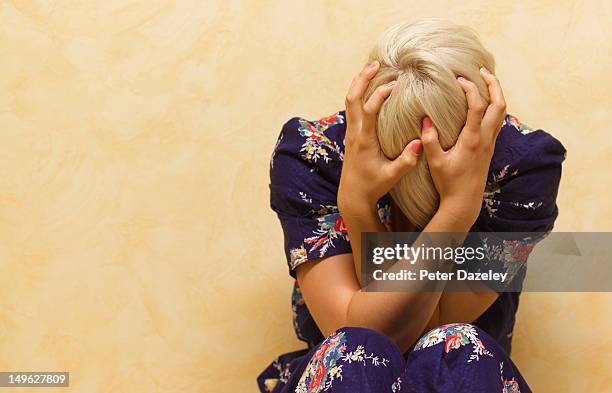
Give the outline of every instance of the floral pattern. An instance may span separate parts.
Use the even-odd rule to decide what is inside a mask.
[[[271,206],[278,214],[285,236],[285,250],[291,274],[295,277],[294,267],[311,259],[351,252],[349,234],[338,210],[336,200],[342,166],[346,127],[344,111],[315,121],[295,117],[286,123],[273,150],[282,154],[272,154],[270,165],[271,187]],[[480,215],[474,226],[474,232],[543,232],[551,230],[556,217],[555,201],[565,150],[560,142],[542,130],[533,130],[513,116],[507,115],[499,135],[489,172]],[[298,366],[301,372],[289,378],[290,391],[314,392],[333,391],[357,391],[348,387],[365,366],[368,370],[389,371],[387,358],[396,366],[395,356],[384,350],[397,351],[396,345],[373,345],[344,335],[344,328],[325,340],[303,300],[299,285],[295,284],[292,298],[293,324],[298,337],[308,344],[309,349],[282,355],[283,361],[266,369],[258,381],[261,392],[266,390],[266,378],[275,393],[281,391],[291,373],[285,373],[283,367],[291,361],[293,371]],[[417,343],[418,359],[425,359],[449,353],[466,353],[460,364],[454,364],[447,370],[483,370],[481,377],[491,376],[492,355],[496,388],[491,390],[516,393],[519,385],[524,392],[528,392],[519,374],[513,371],[500,380],[496,375],[500,361],[512,363],[505,353],[510,353],[514,318],[508,313],[515,313],[519,293],[505,292],[473,325],[451,324],[432,330]],[[512,242],[489,242],[491,256],[504,260],[509,273],[525,262],[537,239]],[[410,372],[389,374],[381,390],[396,392],[413,389],[413,374],[427,374],[426,366],[412,365]],[[391,218],[391,195],[386,195],[377,203],[378,215],[388,231],[393,229]],[[313,353],[313,359],[301,359],[305,353]],[[458,359],[454,355],[446,360]],[[505,352],[498,351],[499,345]]]
[[[385,201],[386,202],[381,202],[377,205],[378,211],[378,215],[381,221],[387,230],[388,231],[392,231],[393,227],[392,228],[391,213],[391,206],[389,202]]]
[[[500,182],[514,176],[518,175],[518,170],[511,170],[510,165],[506,165],[496,173],[492,174],[493,181],[487,182],[483,196],[483,206],[490,218],[496,217],[496,213],[501,202],[497,199],[496,194],[501,193],[501,189]]]
[[[343,152],[337,142],[333,141],[325,135],[325,131],[330,127],[335,125],[344,123],[344,118],[339,112],[332,115],[312,122],[303,119],[299,119],[299,125],[298,132],[305,140],[300,151],[303,158],[309,162],[315,163],[320,159],[327,163],[330,159],[329,152],[335,152],[341,161],[343,158]]]
[[[503,362],[500,362],[500,371],[501,379],[503,386],[502,393],[521,393],[520,390],[520,386],[518,381],[514,378],[509,379],[509,380],[504,378],[503,373]]]
[[[311,210],[310,215],[317,222],[317,227],[312,229],[311,236],[303,238],[303,243],[288,249],[290,267],[294,268],[301,263],[307,261],[309,256],[315,254],[319,257],[328,256],[329,250],[335,247],[335,241],[339,239],[347,243],[349,242],[348,233],[336,206],[329,204]],[[334,126],[344,125],[345,119],[341,111],[315,121],[309,121],[299,117],[297,131],[303,140],[300,150],[303,159],[311,164],[320,163],[316,166],[311,166],[310,171],[318,171],[322,162],[328,163],[333,153],[339,161],[343,161],[343,151],[335,137],[330,137],[325,133]],[[496,218],[502,203],[500,197],[503,192],[502,182],[519,175],[519,170],[508,164],[491,173],[491,180],[487,182],[483,197],[482,210],[491,218]],[[386,196],[378,206],[378,215],[388,231],[392,230],[390,197]],[[503,125],[515,129],[525,136],[533,131],[530,127],[520,122],[515,116],[507,115]],[[543,206],[543,201],[517,201],[508,201],[508,205],[514,206],[533,211]],[[308,195],[307,190],[296,190],[302,202],[312,205],[314,200]],[[286,135],[283,131],[278,139],[274,151],[276,151]],[[270,165],[274,169],[274,154],[273,154]],[[348,249],[347,245],[342,250]]]
[[[525,124],[520,122],[517,117],[511,115],[507,115],[504,122],[504,125],[511,125],[524,135],[528,134],[535,131]]]
[[[292,248],[289,253],[290,253],[290,264],[291,268],[294,268],[300,264],[307,261],[308,257],[307,256],[307,252],[303,244],[301,246],[296,248]]]
[[[305,309],[305,301],[302,294],[301,289],[296,279],[292,291],[291,303],[292,311],[292,318],[294,330],[298,338],[303,341],[308,342],[308,338],[303,335],[301,330],[299,326],[298,317],[300,309]]]
[[[343,366],[346,364],[359,363],[363,366],[382,366],[386,367],[389,362],[386,358],[371,353],[368,355],[363,345],[358,345],[354,351],[347,352],[347,347],[348,341],[345,332],[334,332],[324,340],[314,354],[302,375],[295,391],[297,393],[317,393],[329,390],[335,381],[342,381]]]
[[[392,393],[400,392],[401,388],[402,381],[401,377],[398,377],[395,382],[391,385]]]
[[[278,373],[278,376],[274,378],[268,378],[264,380],[264,385],[267,392],[272,392],[276,386],[280,383],[286,383],[291,375],[291,372],[288,364],[283,364],[277,359],[272,363],[272,367],[276,369]]]
[[[443,343],[445,352],[447,353],[454,349],[458,349],[462,346],[469,344],[473,345],[472,353],[467,361],[468,363],[474,360],[479,361],[481,356],[492,356],[492,354],[487,350],[482,342],[478,337],[476,327],[470,324],[455,323],[446,325],[433,329],[419,340],[415,346],[414,350],[416,351]]]
[[[544,239],[550,232],[532,235],[519,239],[510,240],[506,239],[500,239],[492,235],[486,236],[481,234],[481,239],[487,261],[486,266],[490,265],[492,261],[502,265],[503,271],[508,273],[509,281],[517,274],[520,269],[524,267],[527,262],[529,256],[538,242]]]
[[[338,238],[342,239],[348,242],[348,233],[343,219],[340,215],[336,206],[321,206],[316,213],[316,219],[318,223],[318,228],[313,231],[313,236],[304,239],[304,242],[310,246],[310,253],[319,250],[319,257],[323,257],[330,247],[334,247],[334,240]]]
[[[338,210],[336,200],[343,159],[343,144],[346,128],[344,112],[339,112],[315,121],[295,118],[286,123],[274,151],[283,151],[283,154],[273,155],[270,172],[272,187],[271,202],[278,213],[285,232],[287,261],[292,275],[296,266],[311,259],[351,252],[349,234]],[[565,156],[565,151],[560,143],[543,131],[532,132],[514,116],[507,115],[498,138],[499,149],[495,151],[483,197],[481,213],[474,227],[483,232],[530,232],[535,230],[534,225],[551,229],[556,216],[544,212],[553,211],[555,202],[550,192],[558,187],[558,178],[547,185],[546,189],[530,189],[530,183],[543,184],[542,177],[552,175],[548,172],[539,176],[540,168],[559,167]],[[322,339],[306,307],[298,305],[297,312],[301,314],[296,332],[298,336],[309,337],[308,343]],[[391,197],[388,193],[378,203],[378,214],[387,231],[394,230],[391,218]],[[486,318],[494,329],[500,331],[494,335],[501,340],[506,350],[510,350],[510,339],[508,335],[512,330],[512,326],[498,326],[493,320],[509,321],[509,318]],[[494,249],[490,252],[505,252],[507,260],[511,256],[523,258],[530,252],[529,245],[506,245],[506,251]],[[523,159],[525,152],[534,152],[547,151],[545,158],[538,158],[536,154],[531,154],[527,165]],[[507,298],[519,295],[504,294],[498,301],[516,302]],[[519,265],[507,262],[508,269],[518,269]],[[510,270],[508,278],[512,279],[518,270]],[[496,310],[507,310],[513,307],[500,307]],[[506,226],[510,221],[513,226],[509,230]]]
[[[317,228],[312,231],[312,236],[305,238],[301,246],[290,250],[290,266],[293,268],[302,263],[307,261],[309,253],[317,252],[318,257],[324,257],[330,248],[334,248],[334,241],[339,239],[348,243],[350,241],[345,223],[336,206],[330,205],[320,205],[318,209],[313,209],[308,213],[316,218]],[[389,201],[381,201],[378,205],[378,214],[381,221],[388,231],[392,231],[391,208]],[[312,203],[312,199],[305,192],[298,192],[303,202]]]
[[[358,345],[355,351],[349,352],[343,357],[343,361],[348,362],[346,363],[359,362],[363,364],[363,365],[367,365],[367,361],[370,361],[372,365],[377,366],[382,365],[386,367],[388,363],[388,360],[375,355],[371,352],[368,356],[363,345]]]
[[[332,333],[320,343],[313,347],[300,358],[295,358],[289,363],[285,354],[270,365],[258,380],[260,391],[268,393],[293,392],[304,393],[320,393],[324,392],[349,393],[360,391],[375,392],[390,391],[394,393],[405,391],[415,392],[436,391],[443,393],[453,393],[473,390],[478,387],[477,391],[512,393],[530,393],[529,388],[506,353],[494,344],[494,340],[481,330],[471,325],[458,323],[442,326],[425,335],[411,354],[403,354],[394,342],[380,333],[366,328],[342,328]],[[504,364],[510,364],[508,370],[504,372]],[[452,351],[456,356],[445,356]]]

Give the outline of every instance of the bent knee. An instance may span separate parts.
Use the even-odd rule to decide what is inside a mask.
[[[434,346],[438,344],[443,344],[446,352],[450,349],[459,347],[462,343],[481,341],[486,337],[487,342],[489,339],[489,335],[480,328],[475,325],[468,323],[450,323],[433,328],[419,339],[415,345],[414,349],[415,351]]]

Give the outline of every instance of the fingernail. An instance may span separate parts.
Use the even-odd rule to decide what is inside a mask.
[[[386,86],[393,87],[397,84],[397,81],[393,80],[395,81],[392,81],[386,84],[388,85]]]
[[[416,142],[412,142],[411,147],[410,147],[412,152],[417,155],[420,154],[423,148],[423,146],[421,140],[416,140]]]
[[[373,61],[368,64],[368,68],[373,69],[371,68],[375,68],[378,62],[377,61]]]
[[[485,67],[481,67],[480,70],[482,72],[486,74],[491,74]]]
[[[468,80],[462,76],[458,76],[457,79],[461,82],[465,82]]]
[[[423,129],[427,129],[431,127],[432,123],[432,122],[429,117],[424,117],[422,121],[422,125]]]

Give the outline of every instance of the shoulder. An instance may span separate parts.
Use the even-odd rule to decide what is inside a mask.
[[[270,185],[273,191],[278,190],[285,194],[303,193],[306,198],[316,200],[322,203],[331,204],[335,203],[344,153],[344,136],[346,131],[345,116],[344,110],[324,117],[317,120],[309,120],[299,117],[292,118],[284,124],[279,135],[270,160]]]
[[[344,112],[338,112],[314,121],[295,116],[284,124],[276,143],[270,163],[270,204],[280,220],[284,235],[286,256],[291,274],[295,275],[293,268],[309,260],[351,252],[348,234],[337,207],[337,194],[344,151],[344,137],[346,128]]]
[[[534,169],[552,165],[559,166],[565,159],[566,151],[563,145],[549,133],[541,129],[534,129],[520,122],[518,118],[512,115],[507,115],[497,140],[494,154],[492,160],[489,180],[494,180],[495,177],[511,177]]]
[[[566,155],[566,150],[560,141],[542,129],[534,129],[522,123],[514,115],[507,115],[497,140],[489,172],[483,203],[483,207],[479,221],[482,230],[515,231],[547,231],[551,229],[558,213],[556,201],[561,174],[561,167]]]
[[[298,158],[314,166],[334,160],[342,160],[344,147],[344,136],[346,129],[344,111],[340,111],[331,115],[315,120],[310,120],[300,117],[294,117],[290,119],[283,125],[275,146],[271,162],[271,167],[274,167],[276,156],[281,153]]]

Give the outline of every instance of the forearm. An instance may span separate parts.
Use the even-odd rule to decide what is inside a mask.
[[[407,349],[416,341],[431,321],[435,323],[442,317],[439,305],[442,291],[430,292],[423,291],[424,281],[411,283],[406,283],[405,291],[399,292],[367,292],[360,289],[353,294],[347,306],[346,320],[348,325],[368,327],[382,332],[393,339],[402,349]],[[473,218],[458,214],[459,210],[452,207],[442,206],[434,217],[416,241],[418,245],[422,244],[426,247],[452,247],[463,241],[465,235],[447,236],[427,237],[428,233],[442,232],[467,233]],[[372,216],[369,220],[349,219],[347,225],[353,248],[353,254],[355,266],[360,268],[361,260],[361,232],[377,232],[384,231],[382,224],[376,225]],[[417,270],[428,267],[431,261],[418,260],[412,264],[402,260],[396,263],[394,269]],[[353,241],[358,237],[358,245]]]
[[[358,281],[361,285],[361,234],[368,232],[386,232],[386,229],[382,223],[378,215],[376,206],[366,206],[360,209],[342,210],[342,216],[348,231],[353,257],[355,272]]]

